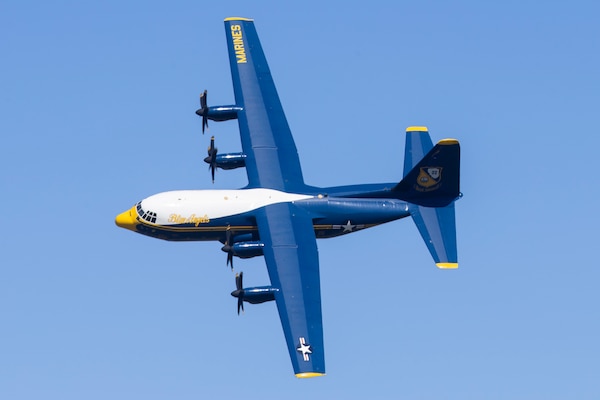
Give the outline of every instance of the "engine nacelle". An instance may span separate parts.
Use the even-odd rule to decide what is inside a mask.
[[[275,293],[279,290],[269,286],[263,286],[261,287],[256,287],[244,288],[240,290],[237,290],[231,293],[232,297],[240,298],[244,301],[253,304],[258,304],[263,303],[269,301],[273,301],[275,298]]]
[[[226,106],[216,106],[208,107],[207,111],[201,109],[196,112],[198,115],[202,116],[204,112],[206,112],[206,118],[210,120],[219,122],[228,120],[237,119],[237,113],[243,109],[237,106],[231,105]]]
[[[242,167],[245,167],[245,163],[246,155],[240,152],[241,153],[231,153],[217,154],[215,162],[216,166],[224,170],[230,170]],[[210,160],[205,159],[205,163],[206,162],[210,164]]]
[[[235,242],[232,246],[232,250],[234,255],[240,258],[251,258],[257,256],[263,255],[264,242],[256,241],[246,241],[244,242]]]

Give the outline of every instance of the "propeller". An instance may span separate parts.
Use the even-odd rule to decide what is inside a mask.
[[[227,265],[231,265],[231,269],[233,270],[233,242],[232,233],[230,228],[228,225],[226,232],[226,240],[224,245],[221,250],[227,253]]]
[[[214,142],[214,136],[211,137],[210,147],[208,147],[208,156],[203,161],[209,164],[209,170],[211,171],[212,181],[214,184],[215,176],[215,171],[217,167],[216,160],[218,149],[215,147]]]
[[[204,90],[204,92],[200,94],[200,102],[201,108],[195,111],[197,115],[202,117],[202,132],[204,135],[205,128],[208,128],[208,113],[209,109],[207,105],[207,90]]]
[[[236,279],[236,290],[230,294],[238,299],[237,308],[237,312],[239,316],[240,312],[240,308],[244,313],[243,299],[244,295],[243,282],[243,272],[238,273],[240,274],[236,274],[235,281]]]

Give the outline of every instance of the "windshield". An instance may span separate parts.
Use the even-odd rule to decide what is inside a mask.
[[[141,219],[148,222],[152,223],[156,223],[157,215],[155,212],[148,211],[144,211],[141,205],[141,202],[137,203],[136,208],[137,212]]]

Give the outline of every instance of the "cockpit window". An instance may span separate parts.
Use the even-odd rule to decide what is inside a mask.
[[[151,223],[156,223],[157,215],[155,212],[148,211],[144,211],[142,207],[141,202],[136,205],[136,210],[141,219]]]

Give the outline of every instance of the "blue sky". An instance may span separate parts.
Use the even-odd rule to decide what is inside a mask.
[[[12,399],[249,398],[565,399],[600,398],[600,327],[597,260],[599,183],[597,170],[600,46],[599,7],[594,1],[555,2],[344,2],[209,2],[44,2],[7,0],[0,4],[0,126],[4,139],[0,159],[2,219],[0,269],[0,398]],[[411,220],[400,221],[336,239],[319,241],[325,338],[328,375],[321,379],[297,380],[293,375],[274,303],[246,307],[245,316],[236,316],[236,301],[229,294],[236,284],[218,243],[168,243],[134,234],[114,226],[114,217],[144,197],[171,189],[239,188],[246,184],[244,171],[218,171],[214,186],[203,160],[212,133],[221,151],[240,151],[236,123],[213,123],[204,137],[196,114],[199,92],[208,88],[210,104],[231,104],[233,96],[222,20],[230,15],[254,18],[300,154],[306,183],[319,186],[400,180],[406,126],[427,125],[434,141],[451,136],[462,141],[462,199],[457,205],[460,270],[437,271]],[[263,259],[234,260],[249,286],[269,283]]]

